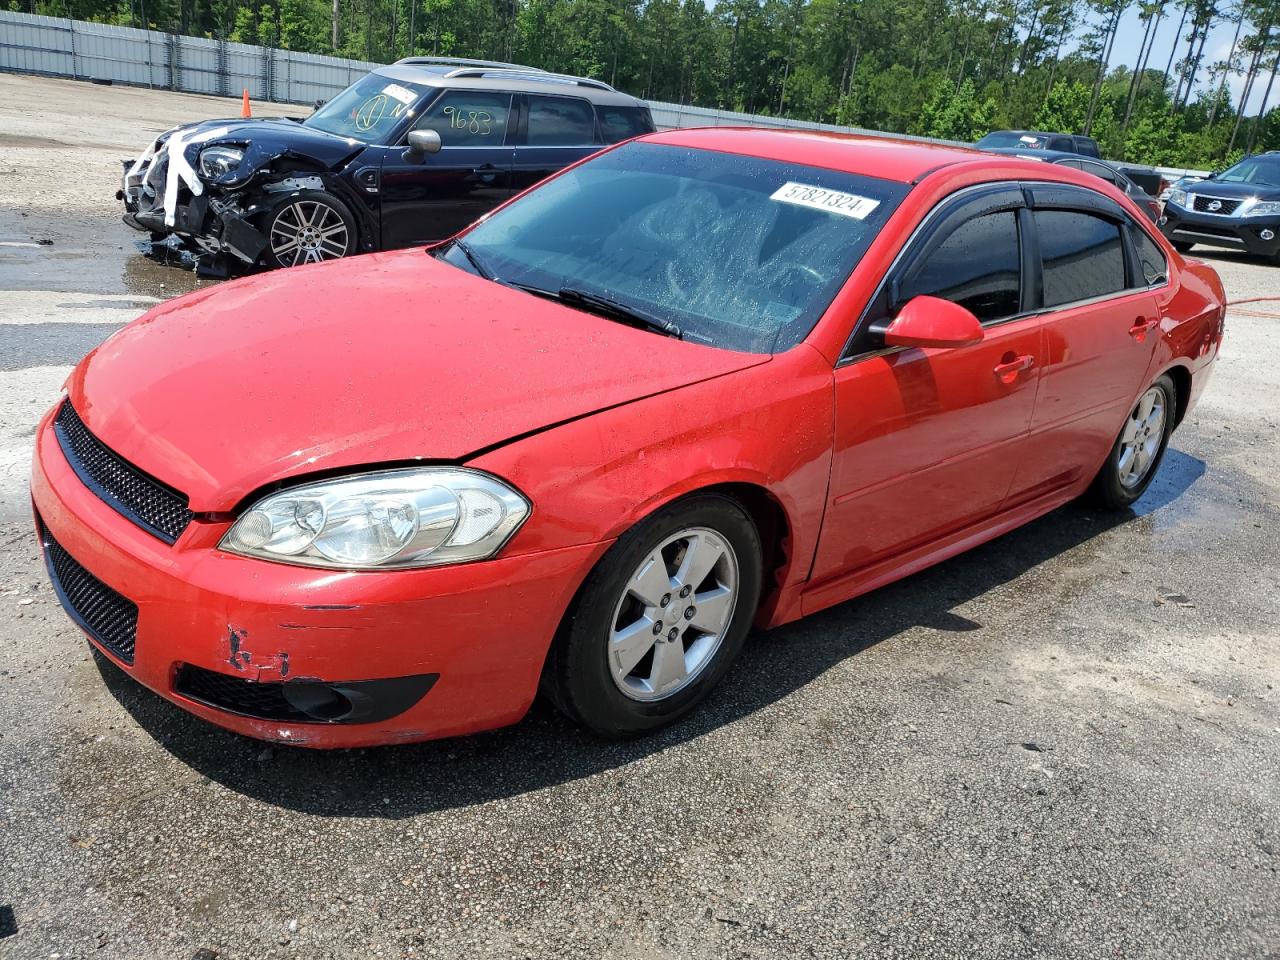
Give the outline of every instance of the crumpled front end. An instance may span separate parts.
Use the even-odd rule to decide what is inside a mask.
[[[175,237],[183,248],[203,261],[219,261],[229,256],[247,265],[259,264],[268,242],[266,219],[271,210],[288,197],[307,190],[323,190],[342,196],[349,191],[330,167],[333,162],[332,150],[313,158],[287,143],[287,134],[302,130],[294,122],[260,121],[255,126],[215,121],[175,128],[162,135],[133,160],[123,160],[122,186],[116,197],[124,203],[123,221],[157,241]],[[240,169],[211,178],[201,169],[200,153],[210,146],[232,145],[244,151]],[[373,233],[362,223],[362,237]],[[280,132],[268,129],[278,125],[286,128]],[[353,146],[340,140],[349,154]]]

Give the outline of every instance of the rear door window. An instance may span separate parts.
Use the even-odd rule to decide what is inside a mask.
[[[1156,285],[1165,282],[1168,276],[1167,259],[1158,244],[1142,229],[1135,225],[1131,225],[1130,230],[1134,245],[1140,273],[1148,286]]]
[[[654,128],[649,111],[643,108],[633,107],[598,106],[596,110],[600,123],[605,143],[615,143],[651,132]]]
[[[970,310],[983,323],[994,322],[1018,314],[1020,310],[1020,280],[1021,264],[1016,211],[1006,210],[978,216],[961,224],[941,244],[925,255],[923,261],[913,266],[899,286],[897,300],[902,305],[915,296],[927,295],[949,300]]]
[[[528,99],[527,144],[531,146],[582,146],[596,143],[594,114],[591,106],[587,101],[575,98],[530,95]]]
[[[1119,182],[1116,172],[1111,168],[1104,164],[1087,161],[1080,161],[1080,168],[1084,171],[1099,177],[1113,184],[1118,184]]]
[[[1124,247],[1118,223],[1085,212],[1061,210],[1036,210],[1034,214],[1042,257],[1044,305],[1050,307],[1096,298],[1123,291],[1126,286]]]
[[[1096,142],[1089,138],[1082,138],[1076,138],[1077,150],[1083,155],[1096,158],[1100,156]]]
[[[443,148],[501,146],[505,140],[511,105],[511,95],[506,93],[455,90],[446,92],[434,101],[416,125],[418,129],[433,129],[439,134]]]
[[[1059,150],[1067,152],[1075,152],[1075,145],[1072,139],[1068,137],[1056,137],[1051,140],[1049,144],[1049,149],[1055,150]]]

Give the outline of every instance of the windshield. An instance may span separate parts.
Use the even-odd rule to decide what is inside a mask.
[[[1263,156],[1247,158],[1236,164],[1214,178],[1216,182],[1254,184],[1267,187],[1280,187],[1280,157]]]
[[[685,339],[740,351],[770,353],[788,349],[807,335],[908,189],[907,185],[849,173],[731,154],[639,142],[624,145],[554,179],[479,224],[465,235],[465,250],[453,244],[443,251],[445,261],[512,283],[552,293],[565,290],[603,297],[676,328]]]
[[[991,148],[1022,148],[1041,149],[1045,146],[1046,138],[1036,135],[1023,133],[1015,131],[1002,131],[990,133],[979,140],[974,146],[978,147]]]
[[[304,121],[304,125],[330,133],[370,143],[382,143],[403,117],[414,114],[414,109],[430,88],[404,81],[397,81],[372,72],[337,95]]]

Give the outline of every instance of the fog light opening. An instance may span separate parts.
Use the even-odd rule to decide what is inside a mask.
[[[1270,241],[1274,239],[1276,235],[1272,229],[1267,228],[1260,230],[1260,238],[1265,241]]]
[[[343,720],[352,712],[353,705],[350,699],[336,689],[323,683],[308,681],[290,681],[283,684],[282,691],[286,700],[296,709],[317,720],[331,722]]]

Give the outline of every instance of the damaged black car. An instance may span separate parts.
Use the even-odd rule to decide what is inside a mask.
[[[654,130],[648,105],[599,81],[496,62],[418,57],[375,70],[301,120],[290,118],[211,120],[170,129],[123,166],[124,222],[162,243],[190,252],[202,274],[222,275],[237,269],[288,267],[371,251],[425,244],[445,239],[515,194],[598,149]]]

